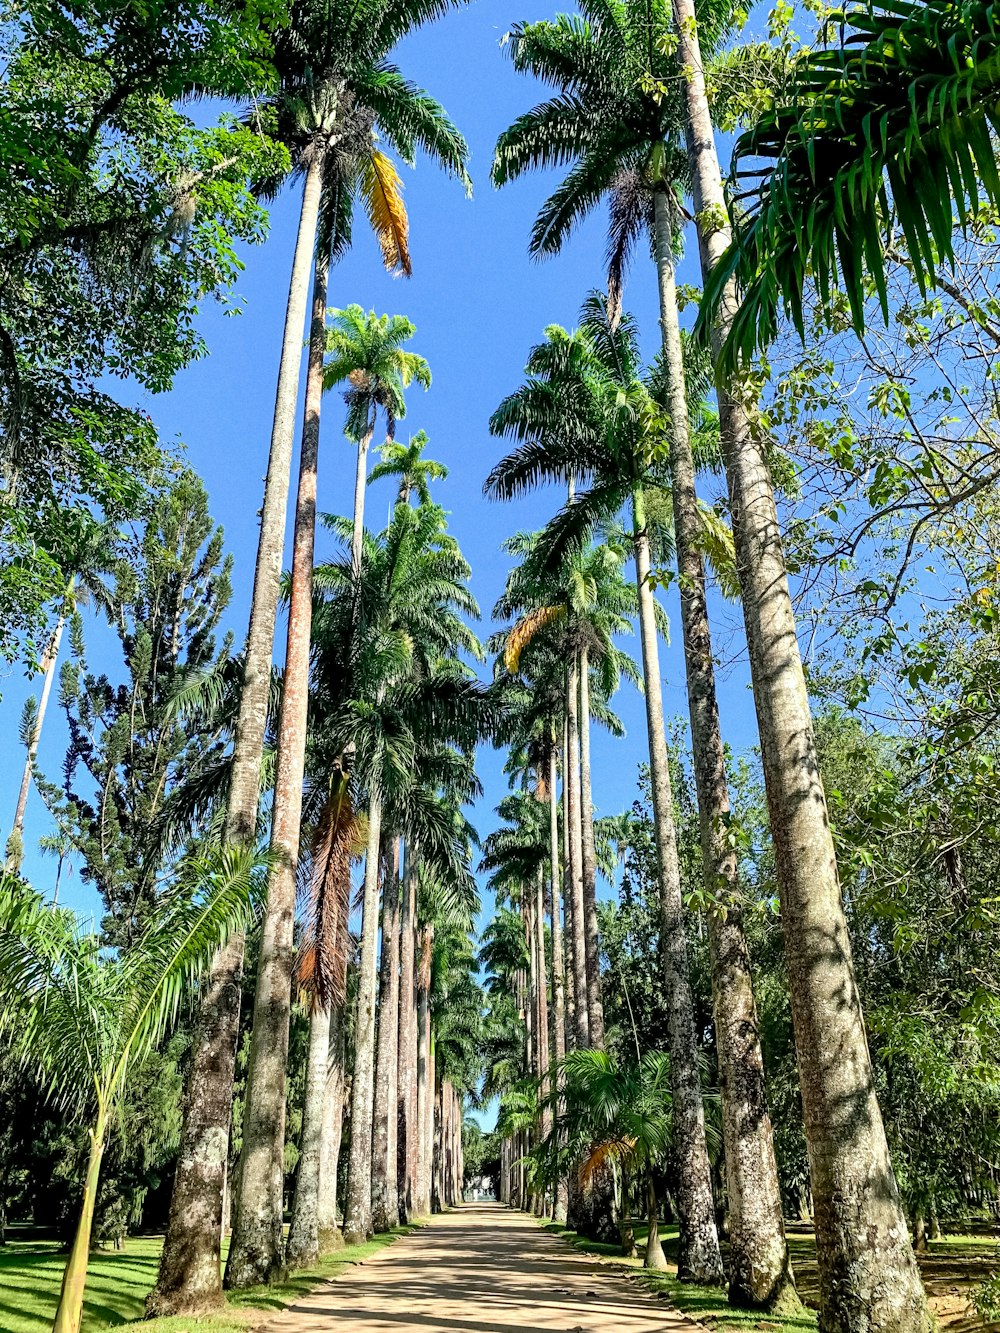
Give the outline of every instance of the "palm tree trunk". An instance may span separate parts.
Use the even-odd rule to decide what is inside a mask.
[[[361,570],[364,525],[364,517],[367,481],[367,454],[374,434],[375,410],[373,406],[371,423],[358,445],[356,465],[352,539],[352,567],[356,580]]]
[[[398,1101],[398,1193],[400,1218],[408,1222],[414,1214],[416,1159],[416,1083],[417,1049],[415,969],[415,912],[416,878],[412,852],[407,847],[400,918],[401,952],[398,1016],[399,1077],[397,1093]]]
[[[233,1289],[272,1281],[284,1272],[283,1199],[286,1075],[294,959],[294,917],[307,731],[318,458],[330,255],[329,239],[320,236],[316,249],[299,474],[294,523],[284,681],[277,742],[277,763],[272,818],[271,849],[277,858],[269,876],[267,901],[261,931],[236,1210],[225,1281]]]
[[[729,1292],[732,1304],[769,1309],[797,1305],[785,1236],[748,947],[744,936],[737,854],[728,837],[730,807],[714,674],[704,566],[698,545],[700,527],[674,276],[673,219],[664,193],[655,192],[655,247],[659,279],[662,340],[670,397],[672,502],[692,744],[698,801],[704,881],[708,895],[717,902],[708,912],[714,1018],[718,1056],[729,1216],[730,1263]]]
[[[381,800],[373,791],[369,801],[369,824],[363,897],[361,947],[355,1033],[355,1057],[352,1086],[350,1147],[344,1225],[344,1239],[347,1244],[361,1244],[372,1235],[371,1194],[376,982],[376,948],[378,929],[381,829]]]
[[[642,491],[634,493],[634,545],[650,759],[651,786],[659,884],[661,944],[669,1017],[670,1069],[673,1104],[673,1138],[678,1180],[676,1198],[680,1227],[678,1272],[679,1278],[707,1284],[722,1284],[724,1277],[714,1211],[710,1167],[706,1148],[702,1091],[700,1082],[672,792],[663,718],[662,693],[653,594],[649,581],[650,563]]]
[[[427,1083],[425,1136],[426,1140],[426,1156],[428,1183],[428,1212],[439,1211],[439,1204],[436,1204],[436,1165],[437,1161],[436,1130],[438,1119],[436,1114],[437,1086],[435,1036],[428,1004],[427,1018],[428,1040]]]
[[[544,1097],[548,1095],[549,1074],[548,989],[544,941],[545,896],[544,885],[544,867],[539,866],[536,878],[533,919],[534,933],[534,950],[536,962],[536,1005],[535,1018],[537,1059],[540,1096]],[[542,1111],[540,1127],[541,1137],[545,1137],[549,1131],[550,1113],[547,1108]]]
[[[647,1197],[647,1219],[648,1227],[647,1240],[643,1263],[643,1268],[661,1271],[666,1269],[667,1265],[659,1235],[659,1208],[652,1179],[647,1169],[646,1191]]]
[[[327,1254],[343,1246],[343,1238],[337,1223],[338,1170],[341,1147],[345,1101],[346,1072],[345,1068],[346,1052],[344,1007],[341,1003],[331,1014],[331,1027],[327,1066],[327,1079],[324,1101],[318,1197],[318,1229],[320,1254]]]
[[[581,817],[582,877],[587,975],[588,1018],[590,1046],[603,1050],[605,1040],[600,965],[598,921],[596,903],[596,859],[594,837],[590,744],[589,658],[587,647],[582,647],[580,654],[579,696],[580,765],[581,791],[580,811]]]
[[[572,949],[573,928],[572,923],[572,908],[573,904],[570,837],[570,829],[568,815],[568,795],[566,774],[569,766],[568,725],[564,717],[562,744],[562,765],[563,773],[562,796],[563,824],[563,899],[565,924],[563,934],[563,970],[566,1000],[565,1049],[569,1050],[575,1048],[576,1021],[575,986]]]
[[[399,842],[396,838],[393,870],[386,878],[383,890],[382,935],[379,999],[378,1041],[376,1067],[372,1188],[372,1224],[376,1233],[391,1231],[399,1222],[397,1170],[397,1134],[400,929],[400,898],[398,872]]]
[[[221,1298],[220,1261],[222,1202],[226,1170],[238,1031],[244,942],[237,934],[217,955],[203,992],[185,1107],[185,1118],[157,1284],[146,1303],[149,1314],[184,1313],[217,1304]],[[255,838],[263,746],[266,724],[275,620],[279,590],[304,324],[322,188],[322,163],[317,157],[306,174],[286,312],[245,658],[239,715],[235,733],[224,843],[247,843]]]
[[[433,1107],[433,1071],[431,1065],[431,1039],[429,1001],[434,928],[432,924],[426,924],[421,934],[417,990],[418,1035],[417,1060],[416,1136],[417,1144],[415,1217],[429,1216],[431,1205],[431,1161],[428,1138],[428,1119]]]
[[[549,749],[549,779],[548,788],[550,823],[550,906],[553,988],[553,1041],[558,1083],[561,1089],[563,1081],[561,1067],[566,1049],[566,1032],[562,929],[560,917],[559,843],[556,748],[554,742]],[[557,1180],[553,1196],[553,1221],[565,1225],[567,1213],[567,1181],[564,1175]],[[561,1098],[557,1107],[557,1119],[564,1112]]]
[[[80,1333],[87,1271],[89,1260],[94,1211],[105,1144],[106,1128],[103,1115],[99,1115],[95,1126],[90,1132],[90,1150],[77,1228],[62,1282],[59,1301],[54,1318],[52,1333]]]
[[[23,853],[23,832],[27,801],[30,789],[34,765],[36,759],[55,672],[60,644],[67,616],[62,612],[58,619],[44,653],[42,662],[43,682],[36,716],[30,738],[8,847],[9,854],[17,856],[17,866],[8,863],[8,868],[18,870]],[[63,605],[72,597],[76,579],[75,574],[70,580],[66,590]]]
[[[564,776],[565,817],[568,828],[570,856],[570,880],[572,891],[572,948],[577,1047],[582,1049],[590,1046],[587,962],[585,936],[586,932],[583,882],[579,748],[579,656],[574,650],[571,654],[567,677],[566,695],[567,705],[567,760]]]
[[[875,1089],[804,678],[764,437],[735,384],[719,394],[720,421],[776,865],[795,1040],[815,1206],[821,1318],[826,1333],[865,1326],[872,1333],[924,1333],[931,1326],[927,1303],[909,1240]],[[711,272],[730,241],[724,193],[708,103],[693,0],[673,0],[686,110],[686,134],[703,275]],[[739,300],[733,284],[725,291],[712,337],[716,355],[729,330]]]
[[[444,1107],[444,1087],[439,1083],[436,1088],[433,1103],[432,1144],[433,1163],[431,1208],[433,1213],[441,1213],[444,1209],[443,1172],[444,1127],[443,1123]]]
[[[287,1261],[290,1269],[300,1269],[314,1265],[320,1255],[319,1190],[323,1147],[322,1143],[327,1095],[331,1020],[330,1008],[321,1008],[311,1013],[300,1153],[287,1250]]]

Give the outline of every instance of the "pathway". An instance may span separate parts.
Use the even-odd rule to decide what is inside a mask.
[[[403,1329],[429,1333],[548,1333],[696,1333],[697,1326],[616,1273],[540,1229],[532,1219],[497,1205],[469,1204],[433,1219],[428,1225],[400,1239],[340,1277],[318,1289],[266,1325],[267,1333],[402,1333]]]

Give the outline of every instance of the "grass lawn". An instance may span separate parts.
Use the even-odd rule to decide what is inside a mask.
[[[729,1306],[723,1293],[679,1283],[673,1273],[660,1274],[643,1271],[640,1260],[623,1259],[617,1246],[591,1242],[556,1224],[544,1223],[545,1230],[562,1237],[583,1250],[627,1270],[630,1277],[659,1294],[677,1308],[718,1333],[814,1333],[816,1326],[815,1306],[818,1296],[818,1274],[813,1236],[806,1228],[790,1228],[789,1245],[799,1293],[806,1304],[800,1315],[782,1318],[763,1316],[758,1312],[740,1311]],[[995,1238],[986,1236],[950,1235],[930,1243],[928,1254],[919,1256],[921,1272],[938,1325],[952,1333],[980,1333],[985,1328],[1000,1329],[1000,1325],[983,1325],[968,1301],[972,1289],[1000,1270],[1000,1246]],[[677,1228],[661,1229],[664,1250],[670,1263],[676,1259]],[[636,1221],[636,1239],[641,1255],[647,1229]]]
[[[160,1319],[140,1323],[143,1333],[216,1333],[245,1333],[326,1279],[337,1277],[344,1269],[373,1254],[414,1227],[403,1227],[363,1245],[343,1250],[321,1261],[317,1267],[299,1272],[282,1285],[228,1293],[226,1308],[196,1320],[189,1316]],[[5,1333],[48,1333],[55,1312],[66,1256],[53,1241],[13,1240],[0,1250],[0,1329]],[[142,1319],[145,1297],[155,1282],[162,1237],[129,1238],[123,1251],[94,1253],[89,1264],[82,1333],[94,1333],[112,1326],[120,1328]]]

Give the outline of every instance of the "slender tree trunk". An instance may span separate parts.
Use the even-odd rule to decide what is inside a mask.
[[[279,1279],[284,1271],[283,1238],[283,1200],[286,1075],[294,959],[294,917],[307,732],[317,480],[330,248],[322,238],[316,248],[300,465],[294,524],[284,681],[277,742],[277,764],[272,819],[271,848],[277,858],[269,877],[267,904],[262,924],[239,1173],[238,1205],[226,1268],[226,1286],[237,1289]]]
[[[425,1158],[427,1170],[427,1195],[428,1213],[434,1211],[435,1128],[436,1122],[435,1110],[437,1082],[435,1040],[429,1005],[428,1003],[427,1016],[428,1041],[427,1088],[425,1107],[426,1121],[424,1128],[425,1142]]]
[[[572,916],[573,904],[568,791],[566,774],[569,766],[568,725],[564,718],[562,744],[562,767],[563,771],[562,794],[563,828],[563,904],[564,908],[563,953],[563,972],[565,984],[566,1011],[565,1020],[565,1050],[575,1048],[576,1021],[575,985],[572,948],[573,931]]]
[[[536,878],[533,920],[534,928],[534,948],[536,959],[536,1043],[540,1094],[545,1098],[549,1091],[548,988],[544,941],[545,898],[544,885],[544,868],[539,866]],[[551,1121],[551,1112],[544,1107],[541,1114],[540,1133],[543,1138],[548,1134]]]
[[[550,908],[553,987],[553,1039],[558,1085],[561,1091],[563,1083],[561,1068],[566,1049],[566,1031],[562,927],[561,923],[559,866],[560,862],[557,783],[557,763],[556,748],[554,742],[549,751],[549,779],[548,788],[550,823]],[[556,1181],[553,1197],[553,1221],[565,1225],[567,1214],[567,1179],[562,1174]],[[558,1118],[563,1114],[563,1103],[561,1097],[556,1109]]]
[[[722,1106],[730,1249],[729,1295],[731,1303],[768,1309],[797,1305],[785,1236],[749,953],[744,935],[737,855],[728,836],[730,806],[714,674],[704,566],[698,543],[700,524],[674,277],[673,220],[665,194],[655,192],[655,248],[659,278],[662,339],[670,399],[672,502],[692,745],[698,800],[704,881],[710,900],[708,919],[714,1013]]]
[[[652,1180],[647,1172],[646,1192],[647,1196],[647,1214],[648,1232],[643,1264],[644,1268],[661,1271],[666,1269],[667,1265],[659,1235],[659,1208]]]
[[[420,957],[417,984],[417,1004],[418,1026],[416,1119],[416,1194],[414,1208],[416,1217],[429,1216],[431,1205],[431,1162],[427,1130],[429,1111],[432,1116],[433,1096],[433,1073],[431,1063],[431,1041],[429,999],[434,927],[428,923],[422,930],[420,944]]]
[[[564,773],[565,816],[568,829],[570,857],[569,863],[572,892],[572,948],[577,1047],[582,1049],[590,1046],[586,941],[586,928],[583,881],[579,749],[579,657],[575,650],[571,654],[567,678],[567,764]]]
[[[331,1014],[331,1025],[323,1122],[319,1179],[318,1218],[319,1246],[321,1254],[327,1254],[343,1246],[343,1238],[337,1223],[338,1170],[341,1147],[345,1101],[346,1072],[345,1068],[346,1052],[344,1007],[341,1003]]]
[[[397,1167],[398,1034],[399,1028],[400,897],[398,873],[399,842],[396,838],[393,871],[387,877],[383,888],[382,945],[380,973],[378,1039],[376,1070],[372,1189],[372,1222],[375,1233],[391,1231],[399,1222]]]
[[[369,804],[369,825],[363,897],[361,946],[355,1041],[355,1056],[351,1100],[351,1128],[344,1226],[344,1236],[346,1244],[361,1244],[372,1235],[372,1131],[374,1095],[375,1013],[377,972],[376,951],[378,928],[381,829],[381,805],[379,796],[371,794]]]
[[[580,652],[579,706],[581,801],[580,806],[581,820],[582,876],[587,976],[589,1041],[594,1049],[603,1049],[605,1039],[601,980],[598,923],[596,901],[596,859],[594,839],[590,741],[589,656],[585,646]]]
[[[432,1120],[432,1189],[431,1208],[433,1213],[443,1212],[443,1148],[444,1144],[443,1121],[444,1107],[443,1086],[438,1084],[433,1101]]]
[[[371,424],[358,444],[356,470],[353,517],[352,546],[352,567],[356,580],[361,571],[364,527],[364,516],[367,481],[367,457],[374,431],[375,410],[373,407]]]
[[[730,386],[719,394],[720,422],[778,882],[795,1039],[814,1201],[820,1282],[820,1322],[823,1332],[926,1333],[930,1318],[899,1197],[875,1089],[809,707],[763,433],[751,419],[751,406]],[[685,72],[686,133],[703,275],[711,272],[731,239],[702,65],[694,0],[674,0],[679,62]],[[739,298],[733,284],[724,294],[712,337],[716,355],[730,327]]]
[[[414,1214],[414,1191],[416,1162],[415,1107],[417,1054],[415,968],[415,932],[414,927],[416,884],[415,870],[411,850],[407,848],[400,917],[401,952],[399,1001],[398,1008],[399,1081],[397,1090],[398,1112],[398,1196],[400,1217],[407,1222]]]
[[[634,493],[634,545],[645,690],[660,905],[661,944],[668,1005],[674,1148],[678,1180],[676,1198],[680,1227],[678,1273],[680,1279],[718,1285],[724,1281],[705,1138],[703,1099],[698,1067],[697,1048],[671,784],[663,718],[661,682],[653,594],[649,581],[649,546],[642,492]]]
[[[328,1086],[328,1063],[331,1027],[331,1010],[323,1007],[311,1013],[300,1153],[287,1250],[288,1268],[299,1269],[314,1265],[320,1253],[319,1199],[323,1149],[322,1142]]]
[[[185,1118],[158,1281],[146,1304],[150,1314],[185,1313],[221,1302],[220,1259],[222,1198],[225,1178],[239,1020],[243,939],[235,935],[216,957],[203,993],[186,1100]],[[235,733],[224,843],[247,843],[255,838],[262,754],[266,724],[275,621],[279,590],[303,332],[322,187],[322,163],[317,156],[306,175],[286,313],[242,683],[239,715]]]
[[[105,1126],[103,1116],[99,1117],[94,1129],[90,1131],[90,1150],[77,1229],[63,1277],[59,1301],[54,1318],[52,1333],[80,1333],[95,1205],[105,1145]]]
[[[34,768],[56,667],[61,639],[64,629],[66,616],[65,611],[60,614],[44,653],[42,662],[43,682],[36,717],[29,741],[15,813],[9,846],[17,856],[18,866],[9,868],[18,869],[23,851],[23,833],[26,808]],[[72,597],[76,577],[72,576],[67,587],[63,605]]]

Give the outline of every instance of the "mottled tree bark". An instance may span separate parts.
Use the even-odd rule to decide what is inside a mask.
[[[378,1037],[375,1096],[372,1189],[372,1224],[375,1233],[391,1231],[399,1222],[397,1171],[399,986],[400,936],[400,898],[398,874],[399,842],[397,837],[392,872],[387,875],[383,890],[382,945],[380,972]]]
[[[407,1222],[414,1214],[414,1193],[417,1154],[416,1131],[416,1081],[417,1047],[415,966],[415,914],[416,880],[412,854],[408,848],[401,900],[400,926],[401,944],[400,987],[398,1013],[399,1076],[398,1087],[398,1195],[400,1217]]]
[[[744,937],[737,855],[728,834],[730,807],[714,673],[704,565],[699,546],[700,522],[674,276],[673,216],[665,193],[655,192],[655,249],[659,280],[662,341],[671,419],[671,474],[676,554],[693,755],[698,801],[704,881],[712,905],[708,913],[713,1002],[722,1107],[730,1250],[729,1293],[731,1303],[771,1310],[798,1305],[789,1263],[748,948]]]
[[[642,492],[634,493],[634,547],[643,664],[658,877],[661,943],[668,1011],[671,1086],[673,1102],[673,1143],[677,1174],[676,1202],[680,1228],[678,1268],[679,1279],[708,1284],[722,1284],[724,1276],[715,1218],[710,1169],[705,1140],[703,1099],[698,1067],[697,1048],[671,784],[663,718],[661,684],[653,592],[649,584],[650,562]]]
[[[147,1311],[158,1314],[183,1313],[221,1302],[220,1259],[222,1198],[224,1188],[239,1019],[243,940],[235,936],[216,957],[203,993],[185,1106],[185,1117],[167,1227],[156,1286],[147,1301]],[[255,838],[261,764],[266,723],[275,620],[279,591],[304,323],[322,187],[322,162],[317,156],[306,173],[287,304],[244,665],[240,707],[234,741],[224,842],[248,842]]]
[[[720,422],[779,890],[797,1058],[812,1179],[820,1282],[820,1326],[824,1333],[927,1333],[930,1318],[895,1180],[875,1089],[798,643],[765,440],[735,382],[719,393]],[[703,275],[711,273],[731,239],[699,44],[694,0],[674,0],[686,115],[686,134]],[[711,338],[716,355],[731,326],[739,295],[731,282],[724,293]]]
[[[550,908],[552,963],[552,1029],[555,1063],[559,1071],[566,1050],[563,939],[561,918],[559,865],[560,861],[557,784],[557,760],[554,739],[549,751],[549,771],[548,792],[550,823]],[[558,1223],[565,1224],[567,1213],[567,1182],[565,1176],[560,1176],[554,1189],[552,1218]],[[557,1076],[561,1088],[564,1077],[560,1071]],[[557,1107],[557,1114],[562,1115],[562,1101]]]
[[[428,1119],[433,1115],[433,1079],[429,1001],[434,930],[433,924],[425,924],[421,930],[417,988],[417,1013],[418,1023],[416,1101],[416,1161],[414,1215],[420,1217],[429,1215],[431,1207],[431,1146],[428,1136]]]
[[[378,927],[381,830],[381,805],[379,796],[372,792],[369,799],[369,824],[363,896],[362,929],[355,1035],[355,1058],[351,1094],[351,1127],[344,1223],[344,1239],[347,1244],[360,1244],[371,1236],[372,1129],[374,1096],[375,1016],[377,972],[376,951]]]
[[[588,1028],[590,1045],[596,1049],[604,1049],[604,1023],[601,987],[598,924],[596,901],[596,859],[594,839],[590,744],[589,654],[585,646],[580,650],[579,687],[581,862],[587,978]]]
[[[283,1194],[286,1073],[294,959],[294,916],[307,730],[318,457],[323,382],[330,247],[321,237],[316,249],[299,474],[294,523],[285,665],[277,744],[277,762],[272,818],[271,849],[276,858],[268,880],[267,900],[261,931],[236,1208],[225,1279],[231,1289],[273,1281],[283,1273]]]
[[[574,990],[576,1045],[582,1049],[590,1045],[586,943],[586,924],[584,900],[582,854],[581,804],[579,753],[579,659],[576,652],[572,650],[568,667],[566,688],[567,716],[566,765],[564,771],[564,815],[567,825],[569,844],[569,882],[572,893],[572,936],[571,940]]]
[[[343,1238],[337,1222],[338,1169],[340,1157],[345,1106],[346,1074],[345,1065],[346,1053],[344,1005],[339,1005],[331,1014],[331,1025],[320,1161],[318,1201],[318,1225],[320,1254],[327,1254],[343,1246]]]
[[[300,1269],[314,1265],[320,1255],[319,1201],[322,1160],[322,1143],[327,1096],[331,1019],[330,1008],[314,1010],[310,1017],[309,1037],[300,1152],[287,1249],[287,1264],[290,1269]]]

